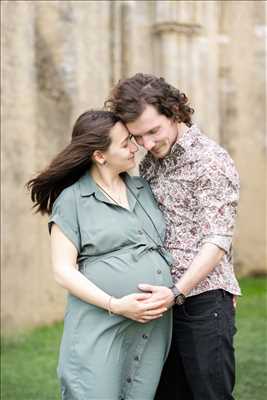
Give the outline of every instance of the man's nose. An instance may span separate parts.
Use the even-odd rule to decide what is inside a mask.
[[[144,136],[142,137],[143,141],[143,147],[147,150],[149,151],[150,150],[154,147],[154,141],[148,136]]]

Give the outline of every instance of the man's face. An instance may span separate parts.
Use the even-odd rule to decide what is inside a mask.
[[[177,123],[163,115],[158,113],[155,107],[147,104],[142,114],[133,122],[127,123],[126,125],[130,133],[134,136],[137,143],[142,146],[147,150],[150,151],[155,158],[162,158],[166,156],[170,151],[171,147],[175,141],[177,137],[178,131],[177,127]]]

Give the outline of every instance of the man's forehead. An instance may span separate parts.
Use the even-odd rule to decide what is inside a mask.
[[[152,130],[158,126],[159,122],[160,114],[158,114],[156,109],[152,106],[147,106],[141,115],[135,121],[127,123],[127,127],[132,134],[144,134]]]

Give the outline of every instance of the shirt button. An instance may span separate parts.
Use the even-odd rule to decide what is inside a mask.
[[[214,316],[215,318],[218,317],[218,313],[214,313]]]
[[[159,268],[157,271],[157,274],[161,274],[162,272]]]
[[[139,361],[139,356],[135,356],[134,359],[135,361]]]
[[[149,337],[145,334],[142,335],[143,339],[147,339]]]
[[[127,378],[127,382],[130,383],[131,383],[132,379],[131,381],[131,378]]]
[[[142,230],[138,230],[138,234],[142,235],[143,233],[143,231]]]

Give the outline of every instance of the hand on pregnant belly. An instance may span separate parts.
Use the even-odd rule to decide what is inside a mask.
[[[147,301],[146,299],[147,304],[152,303],[157,303],[159,304],[159,308],[166,307],[167,310],[169,308],[175,303],[173,302],[174,298],[172,291],[168,287],[162,286],[158,286],[146,284],[139,284],[138,287],[141,290],[145,292],[150,293],[150,297]],[[155,312],[157,311],[159,310],[155,310]]]
[[[141,323],[145,323],[150,321],[154,319],[160,318],[167,309],[165,306],[161,306],[162,301],[149,301],[152,293],[135,293],[119,298],[112,298],[111,305],[111,311],[116,314],[118,314],[130,319],[137,321]]]

